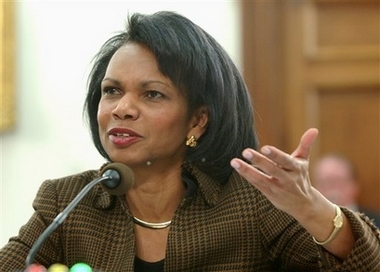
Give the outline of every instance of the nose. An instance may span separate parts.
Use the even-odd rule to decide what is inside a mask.
[[[136,119],[138,116],[138,110],[136,97],[135,99],[132,94],[125,93],[117,103],[115,108],[112,111],[112,116],[116,119]]]

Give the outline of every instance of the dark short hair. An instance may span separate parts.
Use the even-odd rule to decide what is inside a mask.
[[[236,66],[226,52],[218,42],[201,28],[188,19],[174,12],[162,11],[150,15],[134,14],[129,17],[126,29],[109,39],[101,48],[94,60],[94,64],[89,76],[88,89],[84,110],[89,122],[93,142],[101,155],[109,160],[108,156],[101,143],[98,129],[97,112],[101,94],[101,83],[111,58],[120,47],[129,42],[141,43],[151,49],[157,59],[160,72],[167,76],[182,91],[188,102],[189,115],[202,105],[207,108],[209,116],[208,126],[195,148],[189,148],[184,163],[191,163],[207,174],[221,182],[225,182],[232,171],[229,162],[234,157],[241,157],[241,153],[244,148],[249,147],[256,149],[258,144],[253,122],[253,107],[244,81]]]

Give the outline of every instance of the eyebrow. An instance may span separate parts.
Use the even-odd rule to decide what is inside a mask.
[[[120,82],[118,80],[110,78],[104,78],[103,77],[102,82],[109,81],[113,82],[112,83],[120,85]]]
[[[170,87],[172,87],[171,85],[161,81],[157,80],[146,80],[148,81],[143,81],[141,85],[144,86],[154,83],[160,84],[163,85]]]
[[[164,85],[170,87],[172,87],[172,85],[159,80],[145,80],[140,84],[143,88],[144,87],[150,84],[154,83]],[[102,82],[109,81],[110,81],[115,84],[120,85],[121,85],[120,81],[117,80],[112,78],[107,77],[102,80]]]

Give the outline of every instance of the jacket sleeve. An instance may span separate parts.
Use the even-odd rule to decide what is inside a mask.
[[[0,271],[5,272],[13,272],[19,270],[21,271],[25,269],[25,261],[33,244],[58,214],[57,201],[57,195],[55,183],[51,180],[47,180],[40,187],[33,203],[34,212],[33,214],[26,224],[21,227],[17,236],[10,238],[8,243],[0,250]],[[59,240],[57,230],[44,243],[36,255],[34,262],[44,265],[51,263],[57,262],[61,253],[60,251]]]
[[[313,242],[311,235],[299,224],[291,217],[281,211],[271,207],[263,205],[262,208],[264,211],[261,216],[261,229],[264,247],[268,249],[270,258],[273,260],[274,268],[280,271],[316,271],[333,272],[356,271],[380,271],[380,233],[372,221],[363,215],[344,208],[342,210],[348,218],[352,227],[355,239],[355,244],[353,249],[347,258],[343,262],[320,246]]]
[[[261,194],[260,208],[258,209],[260,222],[259,227],[262,239],[263,248],[268,251],[267,255],[271,262],[274,271],[299,271],[318,272],[323,271],[322,264],[322,259],[317,244],[314,243],[311,236],[294,218],[282,211],[276,208]]]
[[[319,249],[323,257],[324,264],[328,268],[327,271],[380,271],[380,231],[368,217],[363,214],[349,210],[345,208],[341,207],[342,210],[349,220],[353,230],[355,241],[356,241],[353,249],[347,258],[342,262],[337,262],[335,258],[320,246]]]

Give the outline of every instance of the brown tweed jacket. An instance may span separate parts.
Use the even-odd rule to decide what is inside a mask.
[[[184,199],[175,214],[170,228],[165,263],[165,271],[359,271],[363,272],[380,271],[380,234],[378,229],[364,216],[345,209],[342,210],[348,217],[353,228],[356,239],[355,247],[349,257],[342,263],[313,242],[310,236],[294,219],[277,209],[256,189],[234,172],[226,184],[221,185],[196,169],[190,169],[196,181],[198,188],[194,194]],[[56,230],[44,244],[36,256],[36,261],[47,267],[54,263],[63,263],[70,267],[77,262],[85,262],[98,271],[116,272],[133,271],[135,248],[132,218],[122,198],[113,197],[98,186],[93,188],[72,212],[60,228]],[[35,212],[27,223],[21,228],[18,236],[10,239],[9,243],[0,251],[0,272],[23,270],[26,256],[34,242],[61,210],[62,211],[84,186],[99,175],[99,171],[89,171],[60,179],[44,181],[33,203]]]

